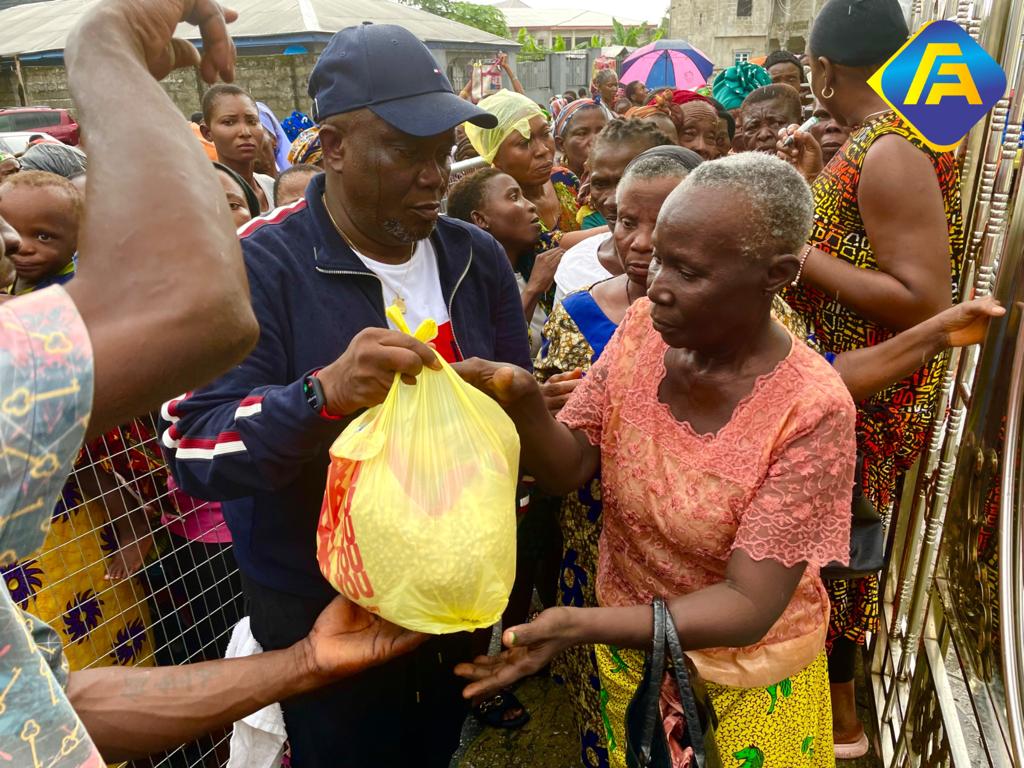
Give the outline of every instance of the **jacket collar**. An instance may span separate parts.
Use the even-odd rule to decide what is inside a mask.
[[[313,265],[320,272],[373,275],[373,273],[352,250],[337,231],[324,205],[325,175],[320,173],[311,180],[306,192],[306,204],[312,218],[314,232]],[[471,236],[465,229],[441,216],[430,238],[437,255],[441,287],[446,301],[450,300],[452,292],[467,268],[472,257],[472,247]]]

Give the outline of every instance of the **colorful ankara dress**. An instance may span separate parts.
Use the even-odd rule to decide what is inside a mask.
[[[601,309],[587,289],[571,294],[555,307],[545,327],[543,347],[534,367],[535,375],[542,383],[553,375],[581,368],[585,373],[600,356],[617,327]],[[563,542],[563,550],[558,588],[559,604],[572,607],[593,607],[597,605],[596,592],[597,564],[601,509],[601,481],[599,472],[587,485],[567,495],[561,503],[559,519]],[[588,768],[605,768],[608,764],[605,726],[603,722],[599,680],[593,646],[575,646],[562,654],[553,664],[554,677],[567,687],[572,702],[581,745],[582,764]]]
[[[951,295],[956,302],[964,251],[959,167],[953,152],[939,153],[928,148],[894,112],[888,112],[856,131],[812,184],[816,213],[809,243],[861,269],[879,270],[858,208],[857,195],[862,165],[869,149],[879,137],[898,134],[927,155],[932,161],[944,200],[950,247]],[[944,354],[930,361],[912,376],[858,404],[857,435],[862,464],[864,492],[886,518],[896,502],[897,479],[913,464],[923,447],[933,416],[949,357]],[[811,285],[802,283],[785,294],[790,304],[804,318],[822,352],[835,354],[877,344],[895,335],[893,331],[861,317],[856,312]],[[842,637],[863,644],[866,633],[878,629],[878,579],[870,577],[847,582],[835,581],[829,584],[832,608],[829,642]]]
[[[554,227],[549,227],[542,222],[542,231],[539,242],[535,250],[538,254],[551,248],[557,247],[566,232],[576,231],[581,228],[577,218],[579,207],[577,200],[580,188],[579,179],[568,169],[557,165],[552,172],[550,177],[560,204],[560,211],[559,218]]]
[[[832,560],[847,560],[854,456],[854,408],[843,382],[826,361],[795,338],[787,357],[757,382],[717,433],[699,434],[686,422],[680,422],[659,398],[668,348],[650,322],[650,301],[642,298],[631,307],[618,331],[557,418],[601,448],[603,522],[598,560],[597,599],[602,606],[645,605],[655,596],[686,595],[722,582],[730,554],[739,548],[754,559],[770,558],[790,567],[804,561],[808,565],[783,615],[758,643],[744,648],[715,648],[687,653],[708,685],[719,719],[718,741],[721,754],[739,764],[777,766],[833,766],[831,710],[824,647],[830,605],[818,569]],[[610,765],[624,767],[623,712],[634,691],[644,654],[598,646],[597,655],[610,733],[608,740]],[[673,685],[665,686],[663,699],[666,731],[680,728],[681,716]]]
[[[41,550],[30,558],[21,560],[3,568],[2,573],[13,600],[23,609],[51,625],[61,636],[70,669],[77,670],[95,666],[128,665],[152,665],[153,644],[149,633],[150,617],[144,578],[138,575],[119,581],[107,580],[108,559],[121,548],[103,499],[85,499],[75,474],[102,472],[95,455],[83,448],[76,463],[76,473],[69,477],[52,512],[49,530]]]

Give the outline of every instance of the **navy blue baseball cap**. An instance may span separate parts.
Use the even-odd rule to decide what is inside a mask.
[[[400,131],[415,136],[434,136],[467,121],[484,128],[494,128],[498,118],[456,95],[450,83],[425,45],[402,26],[366,23],[346,28],[334,35],[320,56],[310,77],[308,91],[313,100],[313,117],[317,123],[330,116],[366,108]]]

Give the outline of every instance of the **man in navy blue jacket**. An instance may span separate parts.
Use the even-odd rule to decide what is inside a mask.
[[[211,385],[166,404],[164,442],[175,476],[185,492],[201,498],[222,501],[249,604],[253,634],[266,650],[285,647],[307,634],[319,612],[336,595],[316,565],[315,532],[325,486],[329,447],[354,413],[383,401],[397,371],[409,379],[436,360],[430,348],[388,326],[384,307],[398,304],[412,328],[427,316],[439,322],[438,351],[450,361],[476,356],[530,368],[527,332],[516,282],[505,254],[493,238],[472,226],[438,216],[446,186],[454,128],[465,120],[493,128],[496,118],[456,96],[426,48],[407,31],[392,25],[364,25],[339,31],[324,51],[309,82],[324,153],[325,174],[312,180],[303,200],[254,221],[240,234],[261,336],[249,359]],[[295,767],[446,766],[457,743],[466,709],[452,667],[470,656],[469,634],[432,638],[410,654],[324,690],[283,704]]]

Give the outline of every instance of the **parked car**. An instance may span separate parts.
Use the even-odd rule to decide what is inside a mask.
[[[79,126],[72,113],[66,109],[55,109],[47,107],[20,107],[0,109],[0,132],[24,132],[43,131],[63,143],[75,146],[79,143]]]
[[[0,133],[0,141],[8,147],[10,152],[19,156],[28,148],[32,141],[40,138],[53,141],[55,138],[46,132],[40,131],[20,132]]]

